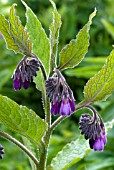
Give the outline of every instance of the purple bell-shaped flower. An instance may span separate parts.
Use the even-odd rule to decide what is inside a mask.
[[[39,62],[37,58],[28,59],[25,55],[25,57],[23,59],[18,65],[12,77],[14,81],[14,89],[16,90],[20,90],[23,85],[24,89],[28,89],[29,85],[30,87],[30,82],[34,81],[33,80],[33,77],[36,76],[37,76],[36,70],[37,72],[39,69]]]
[[[80,119],[79,126],[80,124],[79,129],[81,130],[81,134],[84,134],[86,140],[89,139],[89,144],[91,149],[94,149],[94,151],[100,151],[100,152],[104,150],[104,146],[105,146],[107,141],[105,129],[103,121],[98,113],[95,113],[93,117],[89,114],[82,114],[81,118]]]
[[[56,73],[56,77],[52,77],[47,80],[46,83],[46,90],[49,97],[51,101],[51,113],[55,115],[59,114],[60,112],[61,116],[70,116],[72,112],[76,111],[75,110],[75,106],[73,94],[70,88],[66,82],[64,78],[61,73],[57,70],[55,71]]]

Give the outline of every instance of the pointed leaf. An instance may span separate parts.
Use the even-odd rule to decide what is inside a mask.
[[[18,19],[20,18],[15,15],[14,10],[15,4],[13,5],[12,6],[10,10],[10,20],[9,18],[10,24],[10,34],[13,38],[15,43],[18,47],[19,52],[23,53],[24,54],[28,54],[30,53],[32,48],[32,44],[30,40],[29,41],[29,36],[25,29],[22,25],[20,20]]]
[[[76,37],[76,39],[75,40],[71,40],[70,43],[63,48],[60,53],[60,64],[59,69],[63,69],[75,67],[77,65],[81,62],[88,50],[89,42],[89,35],[90,25],[92,24],[92,20],[93,18],[96,14],[96,8],[95,11],[90,15],[88,23],[82,28]]]
[[[51,64],[52,66],[51,70],[52,72],[54,68],[52,67],[55,66],[56,65],[55,60],[57,60],[57,55],[58,47],[59,39],[58,41],[59,37],[59,33],[62,22],[61,21],[61,17],[56,8],[56,7],[55,3],[51,0],[49,1],[51,2],[54,9],[53,10],[53,20],[50,26],[50,38],[51,52]]]
[[[47,128],[47,126],[45,122],[38,116],[37,116],[35,112],[23,106],[20,106],[16,103],[10,99],[6,97],[0,95],[0,122],[1,122],[9,128],[15,132],[16,132],[28,138],[37,143],[39,143]]]
[[[32,40],[33,46],[33,53],[37,55],[40,60],[43,64],[45,68],[47,75],[49,74],[49,70],[50,58],[50,46],[49,39],[48,39],[46,34],[40,22],[36,16],[33,12],[27,5],[23,0],[22,2],[26,8],[26,15],[27,21],[26,28],[30,35],[30,39]]]
[[[107,59],[106,63],[100,71],[93,77],[88,81],[84,89],[84,92],[85,100],[90,103],[93,102],[105,99],[111,94],[114,89],[114,50],[112,50],[112,51]]]
[[[18,51],[18,47],[15,43],[13,39],[10,34],[10,25],[8,21],[9,20],[6,20],[4,16],[0,14],[0,31],[3,35],[5,39],[7,46],[7,48],[12,49],[17,53]]]
[[[7,44],[7,46],[9,49],[13,49],[15,52],[16,53],[20,52],[18,53],[28,54],[30,53],[32,48],[32,44],[30,40],[29,41],[29,36],[28,34],[22,25],[20,19],[19,21],[19,17],[16,16],[14,12],[14,8],[16,4],[14,4],[10,9],[10,16],[9,21],[5,19],[5,17],[4,16],[0,14],[0,32],[3,34]]]

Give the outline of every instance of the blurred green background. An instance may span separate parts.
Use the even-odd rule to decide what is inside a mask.
[[[90,33],[90,37],[91,37],[89,50],[83,62],[79,66],[74,69],[64,71],[63,73],[66,78],[69,85],[73,91],[77,103],[83,100],[83,89],[88,79],[98,72],[105,62],[106,58],[109,54],[112,48],[114,41],[114,0],[56,0],[55,1],[57,8],[60,13],[62,17],[62,27],[60,33],[60,37],[59,50],[72,39],[75,39],[75,37],[78,32],[84,25],[88,20],[90,13],[93,12],[95,7],[97,8],[97,15],[94,19],[91,28]],[[0,35],[0,94],[5,95],[16,101],[18,103],[26,106],[34,110],[39,115],[44,118],[40,92],[35,89],[34,82],[28,90],[24,90],[16,91],[13,90],[13,82],[11,77],[15,68],[22,56],[11,51],[7,49],[5,43],[4,39]],[[77,164],[67,170],[109,170],[114,170],[114,127],[108,134],[108,142],[103,153],[99,153],[91,151],[86,157]],[[77,139],[79,135],[78,124],[79,118],[81,114],[88,111],[87,109],[83,109],[64,121],[58,126],[54,132],[51,142],[49,150],[49,156],[48,163],[50,163],[52,158],[55,156],[58,151],[62,149],[64,145],[72,140]],[[18,148],[13,144],[1,138],[0,139],[0,143],[4,146],[5,150],[5,154],[3,160],[0,160],[0,170],[31,170],[30,165],[27,156]],[[46,31],[47,35],[49,35],[49,26],[52,20],[52,8],[50,2],[47,0],[24,0],[31,8],[38,17]],[[108,99],[107,101],[95,103],[94,105],[101,114],[105,122],[106,122],[114,118],[114,92]],[[20,0],[0,0],[0,13],[4,14],[8,18],[10,6],[14,3],[17,3],[16,12],[19,16],[24,26],[26,21],[25,16],[25,9]],[[18,135],[13,133],[3,125],[0,125],[1,129],[8,133],[12,135],[19,140],[22,141],[21,137]],[[54,116],[52,120],[56,119]]]

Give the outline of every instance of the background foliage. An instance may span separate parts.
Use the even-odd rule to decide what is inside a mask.
[[[59,51],[67,42],[68,44],[70,40],[75,38],[75,36],[87,21],[90,14],[94,9],[96,7],[98,11],[96,16],[93,21],[90,32],[91,39],[90,42],[90,47],[85,59],[79,66],[72,70],[64,70],[64,76],[66,77],[67,81],[74,93],[75,98],[77,103],[83,99],[83,87],[89,78],[93,76],[102,66],[105,62],[106,56],[108,56],[112,48],[114,37],[114,4],[113,0],[92,0],[94,1],[88,0],[85,1],[81,0],[54,0],[60,13],[62,18],[62,27],[60,32],[60,36]],[[0,94],[5,95],[16,101],[19,104],[25,105],[29,108],[33,109],[39,115],[44,118],[40,92],[35,89],[35,85],[33,83],[28,90],[14,91],[12,86],[13,82],[11,78],[12,73],[22,56],[18,54],[16,55],[11,51],[7,50],[5,44],[4,40],[0,35]],[[100,170],[114,170],[114,144],[113,146],[114,138],[114,128],[108,133],[108,142],[103,153],[96,153],[92,151],[89,153],[87,157],[82,160],[77,164],[67,169],[70,170],[81,170],[85,169]],[[82,113],[86,113],[89,111],[87,109],[79,110],[79,111],[68,119],[63,122],[57,127],[51,140],[49,151],[49,157],[48,162],[50,163],[51,160],[62,147],[67,143],[79,136],[78,123],[79,117]],[[0,139],[0,143],[4,146],[6,154],[5,153],[4,158],[0,163],[0,169],[5,170],[15,170],[15,166],[17,170],[30,170],[29,162],[26,156],[13,144],[1,138]],[[24,0],[36,14],[41,22],[46,31],[47,35],[49,35],[49,26],[51,22],[51,17],[52,7],[48,0]],[[114,118],[114,92],[108,99],[107,101],[94,104],[101,114],[105,122]],[[23,25],[25,24],[25,9],[21,2],[17,0],[0,0],[0,11],[8,18],[9,8],[13,3],[17,3],[18,5],[16,8],[17,15],[19,15],[22,21]],[[22,140],[19,135],[14,134],[2,125],[1,129],[15,136],[17,139]]]

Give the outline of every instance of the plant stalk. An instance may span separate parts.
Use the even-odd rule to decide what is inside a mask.
[[[27,148],[20,142],[11,136],[5,133],[0,131],[0,136],[14,143],[21,149],[33,160],[37,167],[38,166],[39,162],[35,156],[34,156],[30,150],[27,149],[29,148]]]

